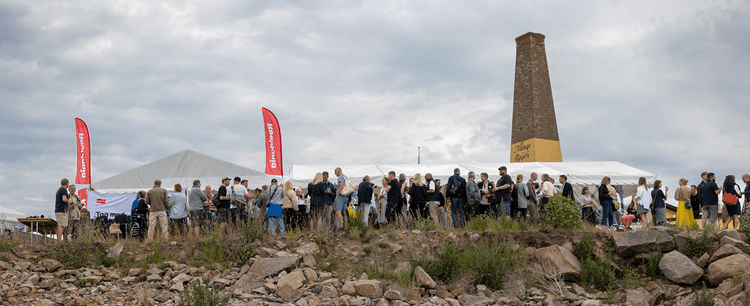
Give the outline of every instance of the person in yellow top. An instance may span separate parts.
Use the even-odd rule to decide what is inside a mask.
[[[690,202],[690,197],[692,193],[691,188],[687,186],[688,180],[684,178],[680,178],[679,183],[680,187],[675,191],[674,198],[678,203],[676,215],[676,225],[679,227],[690,227],[695,221],[693,215],[692,209],[687,209],[686,204]]]

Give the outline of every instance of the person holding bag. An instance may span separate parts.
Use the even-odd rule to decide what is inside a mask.
[[[658,225],[666,223],[666,205],[667,195],[661,190],[662,186],[662,181],[657,179],[654,183],[653,189],[651,192],[651,197],[652,195],[654,209],[655,211],[654,224]],[[668,192],[668,187],[665,187],[665,191]]]
[[[723,193],[722,197],[722,201],[726,207],[726,211],[729,216],[729,221],[722,226],[727,229],[730,221],[732,223],[734,228],[738,230],[740,229],[739,217],[741,210],[739,201],[741,194],[739,187],[736,183],[734,175],[727,175],[723,184],[722,189]]]
[[[688,180],[684,178],[680,178],[679,183],[680,187],[675,191],[674,199],[678,202],[678,206],[676,214],[676,225],[679,227],[690,227],[695,221],[693,215],[692,206],[690,201],[690,197],[692,193],[691,188],[687,186]]]

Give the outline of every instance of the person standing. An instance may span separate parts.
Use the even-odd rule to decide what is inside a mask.
[[[697,194],[701,201],[701,210],[702,222],[702,228],[706,228],[706,224],[709,220],[709,216],[710,214],[705,204],[706,203],[703,192],[703,188],[708,179],[707,180],[707,176],[708,172],[702,172],[701,175],[701,182],[698,184],[697,189]]]
[[[399,180],[396,179],[396,175],[394,171],[390,171],[388,174],[389,181],[386,190],[387,195],[386,196],[387,203],[386,208],[386,215],[387,223],[394,224],[401,213],[397,211],[400,207],[401,196],[400,185]]]
[[[410,211],[412,220],[416,220],[418,218],[426,218],[426,213],[427,198],[426,187],[422,180],[422,175],[418,173],[413,177],[413,181],[409,189],[410,203]]]
[[[707,181],[703,184],[702,189],[703,207],[705,211],[704,221],[708,218],[710,224],[714,226],[718,225],[717,224],[718,210],[718,195],[721,190],[715,182],[715,173],[709,172],[706,176]]]
[[[468,219],[472,218],[478,214],[481,197],[478,185],[475,181],[475,174],[472,170],[468,174],[468,178],[466,187],[467,201],[467,210],[466,214]]]
[[[446,187],[447,195],[451,201],[451,216],[454,228],[462,228],[465,224],[465,213],[464,206],[466,199],[466,180],[460,176],[460,169],[456,168],[454,170],[454,175],[449,178]]]
[[[345,187],[345,183],[348,178],[343,173],[341,168],[337,167],[334,172],[337,177],[336,192],[334,200],[333,208],[335,212],[336,217],[335,221],[337,230],[342,231],[345,229],[344,218],[342,211],[346,213],[348,204],[350,201],[350,195],[343,195],[342,192]]]
[[[204,211],[203,218],[204,222],[203,225],[206,231],[212,231],[216,222],[217,210],[216,206],[213,203],[213,199],[216,195],[212,193],[212,189],[210,185],[206,185],[203,192],[207,199],[204,203],[203,207]]]
[[[372,205],[373,186],[368,175],[365,175],[362,182],[358,186],[357,190],[358,206],[359,204],[357,214],[360,214],[362,217],[362,221],[366,228],[369,223],[369,219],[370,209]]]
[[[253,201],[253,194],[247,185],[249,184],[248,180],[244,179],[245,180],[241,180],[240,184],[244,189],[245,197],[245,201],[243,204],[240,197],[238,200],[242,207],[238,207],[237,222],[244,226],[248,225],[248,213],[249,207]]]
[[[574,193],[572,185],[567,181],[567,176],[565,175],[560,175],[559,178],[559,182],[561,183],[562,187],[562,195],[567,197],[573,201],[575,201]]]
[[[495,193],[494,202],[495,215],[499,218],[503,215],[507,216],[511,216],[510,206],[511,198],[511,194],[513,187],[513,181],[511,177],[507,174],[507,169],[504,165],[498,168],[500,176],[500,178],[497,182],[493,191]]]
[[[284,224],[282,217],[282,208],[283,202],[284,192],[282,188],[278,186],[277,180],[275,178],[271,180],[271,184],[268,188],[267,192],[269,200],[268,211],[267,209],[266,217],[268,218],[269,228],[269,232],[271,236],[276,236],[277,223],[279,231],[282,235],[286,235]]]
[[[648,187],[647,181],[645,177],[640,177],[638,181],[638,185],[636,193],[633,197],[637,202],[636,213],[639,217],[641,221],[641,226],[643,229],[648,228],[649,224],[649,211],[652,200]]]
[[[726,175],[722,188],[724,194],[728,194],[732,196],[722,196],[730,198],[729,202],[725,201],[724,204],[729,217],[730,221],[735,229],[739,230],[740,228],[739,216],[741,211],[740,200],[742,193],[739,187],[736,183],[736,179],[734,175]],[[723,226],[724,228],[728,228],[730,222],[726,222]]]
[[[746,228],[748,223],[746,222],[750,222],[750,174],[743,174],[741,178],[746,185],[743,193],[744,195],[744,201],[740,218],[740,224]]]
[[[548,174],[542,174],[541,194],[540,207],[540,211],[543,217],[546,213],[546,205],[551,197],[557,192]],[[611,197],[610,200],[611,202]]]
[[[293,229],[298,228],[297,223],[299,213],[298,200],[296,192],[294,189],[292,181],[286,181],[283,188],[284,196],[282,200],[282,206],[284,222],[288,228]]]
[[[653,201],[653,207],[655,210],[655,214],[654,225],[660,225],[666,223],[666,206],[667,194],[661,190],[662,186],[662,181],[657,179],[654,183],[653,190],[652,189],[651,194]],[[665,187],[665,190],[668,194],[668,187]]]
[[[238,223],[244,225],[246,221],[247,217],[246,211],[248,202],[250,198],[249,194],[246,186],[242,185],[242,179],[239,177],[233,177],[234,185],[231,186],[230,195],[231,207],[235,207],[232,214],[232,224],[235,225]]]
[[[55,216],[57,223],[56,234],[58,243],[62,242],[64,231],[67,226],[68,228],[68,220],[67,209],[71,202],[68,196],[68,189],[69,181],[66,177],[61,180],[61,187],[57,191],[55,197]]]
[[[602,219],[601,223],[604,228],[609,227],[617,224],[615,220],[614,207],[613,208],[612,198],[609,191],[608,187],[607,187],[611,180],[607,175],[601,179],[601,184],[598,189],[598,195],[599,201],[602,207]],[[543,179],[544,181],[544,174]]]
[[[334,209],[333,205],[336,192],[335,187],[333,183],[329,182],[329,174],[326,170],[322,172],[323,179],[322,183],[325,191],[324,203],[325,203],[323,215],[323,226],[327,229],[333,227],[333,223],[332,218],[334,214]]]
[[[309,229],[309,222],[308,224],[309,216],[309,205],[307,200],[303,194],[301,188],[298,187],[294,190],[297,197],[298,208],[297,215],[297,220],[294,221],[300,229]]]
[[[531,194],[526,185],[523,181],[523,175],[518,173],[516,180],[517,181],[516,185],[516,196],[518,208],[518,217],[522,220],[528,223],[527,216],[528,207],[531,196]]]
[[[196,238],[200,236],[200,228],[203,223],[203,207],[204,203],[208,200],[208,197],[202,192],[201,188],[201,184],[200,180],[194,180],[190,191],[188,195],[188,216],[192,225],[193,233]]]
[[[480,202],[478,206],[477,214],[484,214],[489,215],[490,205],[493,201],[493,195],[494,183],[488,180],[488,173],[481,173],[480,176],[481,181],[477,185],[480,195]]]
[[[693,216],[693,217],[695,221],[696,222],[701,219],[702,203],[702,199],[698,191],[698,189],[696,185],[691,185],[691,191],[690,200],[692,208]]]
[[[231,224],[231,193],[229,188],[230,182],[230,178],[225,176],[222,180],[222,185],[219,187],[217,195],[215,195],[219,197],[219,204],[217,208],[219,223],[219,229],[221,234],[224,235],[227,227],[227,224]]]
[[[325,203],[326,191],[325,186],[323,182],[323,177],[322,173],[318,172],[314,177],[312,181],[308,185],[308,190],[310,210],[310,219],[312,220],[311,225],[317,229],[321,229],[323,225],[323,215],[325,211]]]
[[[70,203],[67,212],[69,220],[68,232],[71,234],[72,238],[79,238],[82,232],[81,223],[81,215],[80,211],[82,207],[81,199],[76,193],[76,188],[75,184],[70,184],[68,188]]]
[[[535,183],[538,178],[538,174],[534,172],[531,172],[529,181],[526,184],[529,192],[530,198],[529,205],[528,209],[531,223],[535,224],[539,222],[539,201],[537,197]]]
[[[688,209],[685,204],[690,203],[691,192],[692,194],[691,188],[687,186],[688,180],[682,177],[679,181],[679,186],[674,195],[674,199],[678,202],[678,206],[676,214],[676,225],[679,227],[683,227],[687,228],[691,226],[695,221],[693,216],[692,205],[690,209]]]
[[[388,177],[384,177],[381,181],[381,188],[379,193],[378,202],[379,207],[378,208],[378,217],[377,221],[379,228],[384,227],[387,223],[387,203],[388,203],[387,199],[388,189],[389,181]]]
[[[167,191],[161,187],[161,180],[158,179],[154,181],[154,186],[146,193],[145,202],[149,207],[150,214],[149,215],[149,221],[147,238],[147,242],[152,241],[158,224],[161,232],[165,240],[169,240],[168,223],[166,212],[167,205],[169,200]]]
[[[440,199],[441,195],[437,185],[435,182],[431,173],[426,173],[425,176],[426,182],[425,189],[427,205],[427,210],[429,211],[429,215],[433,222],[438,226],[442,226],[443,224],[440,212],[441,207],[440,203]]]
[[[169,216],[171,228],[171,232],[176,232],[176,235],[182,235],[186,234],[188,213],[187,210],[187,198],[182,191],[182,186],[179,184],[174,184],[174,191],[173,195],[169,198],[168,207],[170,212]]]
[[[256,206],[258,211],[257,216],[255,221],[260,227],[262,232],[266,232],[268,229],[268,218],[266,217],[269,204],[269,199],[267,191],[268,189],[268,185],[262,185],[260,193],[256,200]]]
[[[582,190],[582,194],[580,198],[580,202],[582,215],[582,219],[592,225],[596,225],[596,219],[594,211],[593,212],[594,206],[594,202],[590,194],[589,188],[584,186]]]

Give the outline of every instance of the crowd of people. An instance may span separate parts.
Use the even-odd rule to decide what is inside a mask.
[[[172,235],[184,235],[191,231],[195,237],[217,225],[221,233],[238,225],[257,225],[272,236],[286,233],[286,228],[343,231],[348,227],[351,216],[358,216],[365,226],[381,227],[390,226],[410,227],[415,220],[430,220],[438,226],[449,228],[463,228],[471,218],[482,215],[494,218],[511,218],[531,224],[545,218],[550,199],[558,193],[579,205],[581,220],[596,226],[615,229],[630,227],[636,220],[643,229],[650,225],[667,223],[666,206],[669,190],[658,179],[650,186],[645,177],[639,178],[636,192],[628,196],[630,205],[622,205],[623,199],[608,177],[603,177],[594,197],[588,187],[582,187],[580,195],[574,194],[574,190],[566,175],[558,176],[559,187],[555,186],[555,178],[531,172],[527,181],[521,173],[514,179],[509,175],[506,166],[498,167],[500,179],[495,182],[489,181],[488,173],[481,173],[478,181],[475,173],[470,171],[465,179],[457,168],[444,184],[429,173],[417,174],[410,178],[392,171],[377,185],[366,175],[358,185],[351,181],[339,167],[334,170],[335,182],[331,182],[327,171],[317,173],[304,191],[289,181],[280,184],[273,178],[269,184],[253,190],[248,187],[248,181],[237,177],[224,177],[215,194],[211,186],[202,186],[199,180],[194,181],[189,191],[176,183],[172,196],[155,180],[153,189],[138,192],[131,211],[131,216],[142,210],[148,217],[146,241],[152,240],[158,230],[166,240]],[[728,175],[720,188],[716,183],[715,173],[703,172],[701,184],[688,186],[688,179],[681,178],[673,198],[678,202],[675,222],[677,226],[690,227],[700,218],[704,227],[708,224],[717,225],[717,217],[721,215],[724,228],[731,223],[736,229],[747,220],[750,195],[750,174],[743,175],[742,180],[746,185],[743,192],[732,175]],[[58,223],[58,241],[62,236],[76,235],[76,222],[80,222],[82,213],[87,214],[75,192],[75,187],[64,178],[56,195],[55,217]],[[739,201],[745,195],[744,211]]]

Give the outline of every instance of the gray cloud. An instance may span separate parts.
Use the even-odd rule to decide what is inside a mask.
[[[319,1],[307,3],[230,1],[221,4],[170,2],[0,2],[0,158],[0,184],[13,187],[7,198],[14,201],[0,203],[30,214],[51,214],[53,193],[60,178],[74,175],[74,117],[84,118],[91,129],[94,180],[102,179],[187,148],[263,171],[264,160],[260,107],[272,109],[281,122],[286,163],[412,163],[420,146],[424,163],[463,162],[507,162],[509,154],[515,51],[514,38],[528,31],[544,33],[563,153],[566,161],[617,160],[661,175],[672,187],[680,176],[696,181],[698,172],[709,169],[721,174],[746,172],[742,123],[750,119],[743,110],[749,93],[748,3],[735,1],[711,3],[696,1],[659,2],[495,3],[370,1],[356,2]]]

